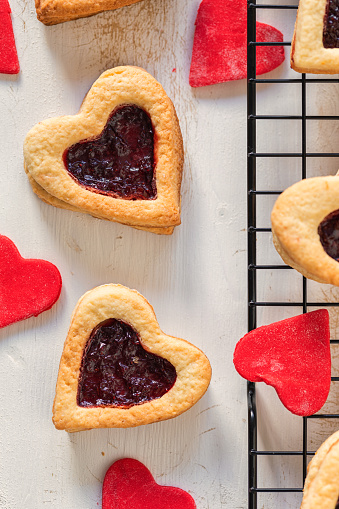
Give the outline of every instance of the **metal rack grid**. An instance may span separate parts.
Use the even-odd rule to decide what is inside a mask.
[[[297,9],[297,5],[279,5],[257,4],[255,0],[247,0],[247,38],[248,46],[247,69],[248,74],[247,87],[247,181],[248,245],[248,330],[254,330],[257,325],[257,309],[261,306],[300,306],[305,314],[308,307],[322,307],[339,306],[339,302],[309,302],[307,296],[307,281],[303,276],[302,283],[302,302],[261,302],[257,300],[257,271],[264,270],[278,271],[292,268],[286,265],[271,265],[257,264],[257,233],[271,232],[271,228],[258,228],[256,223],[257,213],[257,197],[261,195],[278,195],[283,191],[274,191],[262,189],[257,189],[256,182],[257,178],[256,163],[258,158],[267,157],[301,158],[301,179],[306,178],[307,160],[312,157],[339,157],[339,153],[309,153],[306,148],[308,120],[339,120],[339,116],[308,116],[306,112],[307,83],[339,83],[339,79],[331,78],[316,78],[308,79],[305,74],[297,75],[292,79],[258,79],[256,75],[256,46],[290,46],[292,42],[274,42],[268,43],[256,42],[256,17],[257,9]],[[275,487],[261,488],[257,482],[257,460],[259,456],[302,456],[302,467],[303,481],[306,477],[308,458],[316,453],[307,449],[308,437],[308,420],[313,418],[322,419],[339,419],[339,414],[317,414],[307,417],[302,417],[302,449],[290,451],[286,450],[257,450],[258,423],[257,416],[255,383],[247,382],[248,408],[248,509],[257,509],[257,493],[271,493],[302,492],[303,486],[293,488]],[[260,153],[256,152],[256,131],[257,121],[278,119],[301,120],[301,151],[297,153],[280,152]],[[288,83],[299,83],[301,87],[301,115],[256,115],[257,83],[275,83],[286,84],[286,93],[288,93]],[[330,344],[339,344],[339,340],[333,339]],[[331,381],[339,381],[339,377],[332,377]]]

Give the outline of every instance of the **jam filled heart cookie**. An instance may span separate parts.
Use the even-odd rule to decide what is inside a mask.
[[[161,486],[156,483],[150,471],[140,462],[134,459],[128,458],[124,458],[113,463],[106,473],[103,484],[102,503],[102,509],[196,509],[196,505],[192,497],[186,492],[179,488],[168,486]]]
[[[303,73],[327,74],[335,74],[339,72],[339,17],[338,4],[336,0],[300,0],[292,44],[291,53],[291,66],[295,71]]]
[[[301,509],[337,509],[339,506],[339,430],[326,440],[320,447],[311,461],[308,466],[308,471],[304,487],[304,492]]]
[[[58,207],[85,212],[97,217],[162,234],[172,233],[174,226],[180,224],[180,191],[183,161],[183,149],[181,133],[174,106],[159,83],[143,69],[132,67],[118,67],[103,73],[91,88],[84,100],[79,113],[73,116],[65,116],[47,120],[38,124],[27,134],[24,145],[25,168],[35,193],[46,202]]]
[[[47,261],[39,259],[26,259],[22,257],[13,242],[7,237],[0,235],[0,327],[4,327],[18,321],[26,319],[33,316],[37,316],[41,313],[51,308],[58,299],[60,295],[62,284],[61,276],[56,266]]]
[[[35,0],[35,4],[38,20],[39,20],[46,25],[53,25],[76,19],[90,16],[104,11],[113,10],[125,6],[136,3],[140,0],[68,0]]]
[[[265,326],[260,327],[248,333],[237,343],[234,355],[234,365],[239,374],[249,381],[256,382],[263,382],[275,388],[280,399],[284,406],[294,414],[304,416],[311,415],[318,411],[325,403],[330,389],[331,377],[330,334],[328,310],[322,309],[287,319]]]
[[[328,176],[326,177],[317,177],[303,180],[290,187],[281,194],[277,200],[271,215],[273,238],[274,244],[279,254],[286,263],[300,272],[306,277],[322,283],[327,283],[339,286],[339,211],[338,207],[339,191],[339,176]]]
[[[149,303],[138,292],[120,285],[108,284],[89,291],[79,301],[75,309],[61,359],[53,411],[53,421],[56,428],[71,431],[79,431],[93,428],[122,427],[131,427],[150,423],[175,417],[187,410],[199,400],[206,391],[210,381],[211,371],[209,362],[205,355],[196,347],[184,340],[166,335],[160,329],[153,310]]]

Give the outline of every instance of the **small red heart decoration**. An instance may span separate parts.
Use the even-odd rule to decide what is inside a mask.
[[[30,317],[35,316],[52,307],[59,297],[61,290],[62,282],[60,274],[57,268],[51,263],[45,260],[33,259],[26,259],[22,258],[14,243],[7,237],[0,235],[0,328]]]
[[[8,0],[0,0],[0,73],[13,74],[19,73],[19,64],[15,42],[11,18],[11,11]]]
[[[202,0],[197,14],[189,81],[191,87],[199,87],[234,80],[247,78],[247,5],[246,0]],[[269,72],[279,66],[285,59],[283,46],[268,47],[264,46],[256,48],[256,69],[257,75]],[[258,42],[283,42],[283,36],[281,32],[269,25],[257,22],[256,29],[256,38]]]
[[[196,505],[193,499],[187,492],[175,487],[161,486],[157,484],[149,470],[140,462],[134,459],[128,458],[124,458],[113,463],[106,473],[103,484],[102,509],[196,509]]]
[[[328,310],[322,309],[301,315],[258,328],[247,334],[237,343],[234,354],[234,365],[239,374],[246,379],[253,382],[263,382],[274,387],[281,401],[292,413],[303,416],[311,415],[318,411],[324,405],[330,389],[331,377],[330,334]]]

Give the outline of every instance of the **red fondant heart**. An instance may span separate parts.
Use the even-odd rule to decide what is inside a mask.
[[[197,87],[234,80],[245,79],[247,75],[247,7],[246,0],[202,0],[197,15],[190,73],[189,82],[192,87]],[[271,71],[281,64],[284,60],[284,50],[282,46],[272,47],[257,47],[256,71],[258,75]],[[272,26],[257,22],[256,37],[258,42],[283,42],[283,34]]]
[[[103,486],[102,509],[196,509],[196,505],[192,497],[186,492],[176,487],[160,486],[156,483],[149,470],[141,463],[134,459],[126,458],[117,461],[108,469],[104,481]]]
[[[7,237],[0,235],[0,327],[4,327],[15,322],[34,316],[38,315],[42,312],[52,307],[59,297],[62,283],[60,274],[57,268],[48,261],[36,259],[26,259],[22,258],[13,242]]]
[[[11,11],[8,0],[0,0],[0,73],[11,74],[16,74],[20,71],[14,36],[11,19]]]
[[[304,416],[313,414],[319,410],[325,402],[329,392],[331,380],[331,366],[329,316],[327,310],[318,310],[258,328],[245,335],[236,346],[234,354],[234,365],[239,374],[248,380],[254,382],[263,382],[274,387],[283,404],[293,413]]]

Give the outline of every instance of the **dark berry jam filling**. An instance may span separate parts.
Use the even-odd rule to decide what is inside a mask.
[[[156,194],[154,150],[154,133],[150,117],[144,110],[134,104],[126,104],[117,107],[112,113],[101,135],[94,139],[83,140],[67,149],[64,153],[64,163],[67,170],[76,181],[90,190],[102,194],[113,195],[114,197],[132,200],[148,200],[156,198]]]
[[[167,360],[148,352],[141,346],[138,334],[131,326],[121,320],[109,319],[100,324],[93,330],[85,348],[82,360],[78,388],[77,401],[78,405],[83,407],[102,406],[117,406],[125,408],[161,397],[173,387],[176,379],[176,371],[173,365]]]
[[[339,509],[339,498],[336,504],[335,509]]]
[[[318,228],[318,232],[322,246],[328,255],[333,258],[337,261],[339,261],[339,210],[336,210],[324,218],[324,219],[320,224]]]
[[[325,48],[339,48],[339,0],[327,0],[326,12],[324,17],[323,40],[323,44]]]

